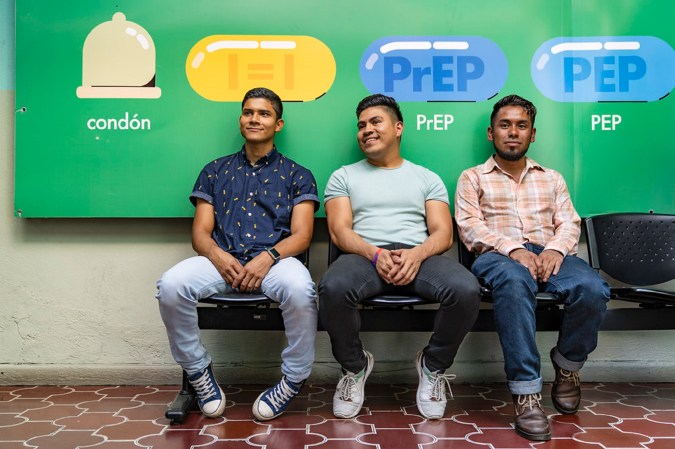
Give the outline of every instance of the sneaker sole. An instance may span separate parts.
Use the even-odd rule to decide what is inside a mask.
[[[364,350],[365,355],[366,353],[367,360],[366,373],[365,371],[363,382],[363,388],[360,392],[362,397],[363,397],[365,402],[365,396],[364,392],[365,388],[365,384],[373,368],[374,364],[374,359],[371,353]],[[333,412],[334,416],[338,418],[348,419],[357,416],[361,410],[363,405],[354,413],[349,415],[335,413],[335,409]]]
[[[252,412],[255,418],[259,421],[268,421],[276,418],[282,414],[284,413],[282,412],[280,413],[271,417],[265,417],[261,415],[258,411],[258,407],[261,400],[261,398],[264,393],[264,392],[259,395],[259,396],[254,403],[252,408]]]
[[[205,416],[209,418],[217,418],[221,416],[224,412],[224,411],[226,404],[226,400],[225,395],[222,389],[223,388],[218,387],[222,398],[220,406],[216,410],[215,412],[207,414],[202,409],[202,414]]]

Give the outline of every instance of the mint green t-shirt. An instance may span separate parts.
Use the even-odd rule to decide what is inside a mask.
[[[423,167],[406,160],[400,167],[392,169],[381,168],[371,165],[365,159],[356,163],[341,167],[332,174],[325,189],[324,201],[327,202],[336,197],[349,197],[353,214],[353,230],[368,243],[379,246],[394,243],[401,243],[415,246],[421,244],[428,236],[425,209],[425,203],[429,200],[437,200],[449,204],[447,189],[437,174]]]

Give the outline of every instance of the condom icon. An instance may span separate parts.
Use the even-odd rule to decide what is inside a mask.
[[[154,43],[148,32],[138,24],[128,21],[123,13],[117,12],[113,16],[111,21],[104,22],[92,29],[85,40],[83,48],[82,77],[82,85],[76,89],[76,95],[80,98],[140,98],[155,99],[161,97],[161,89],[156,86],[155,60],[156,56]]]

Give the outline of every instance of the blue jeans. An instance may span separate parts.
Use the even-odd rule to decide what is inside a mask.
[[[477,318],[480,300],[480,287],[475,277],[459,264],[446,256],[432,256],[422,263],[415,279],[406,286],[389,285],[380,277],[370,261],[362,256],[353,254],[344,254],[331,264],[319,284],[320,319],[330,338],[334,357],[345,370],[356,373],[365,367],[366,362],[359,334],[361,323],[358,305],[364,299],[378,295],[407,295],[418,296],[440,303],[434,322],[433,333],[424,352],[425,366],[432,371],[443,371],[451,366],[461,343]],[[385,249],[406,248],[410,246],[397,244],[384,246]]]
[[[566,256],[557,275],[552,275],[546,283],[537,283],[524,266],[508,257],[495,252],[489,252],[477,257],[471,270],[492,292],[496,326],[503,352],[508,386],[512,394],[528,394],[541,392],[542,380],[540,372],[540,357],[535,340],[536,326],[536,301],[535,296],[538,291],[560,294],[564,300],[564,313],[553,358],[561,368],[572,371],[580,370],[588,356],[597,347],[597,335],[606,310],[606,304],[609,299],[609,286],[586,262],[575,256]],[[526,244],[528,250],[538,255],[544,250],[541,246]]]
[[[205,368],[211,363],[211,359],[201,342],[196,307],[199,300],[219,293],[226,293],[234,291],[206,257],[197,256],[182,261],[167,271],[157,283],[158,290],[156,296],[159,301],[160,313],[165,325],[173,358],[189,375]],[[261,292],[280,304],[288,345],[282,352],[282,372],[292,382],[301,382],[309,377],[314,359],[314,346],[318,317],[315,286],[306,267],[294,257],[288,257],[281,260],[273,266],[262,281]]]

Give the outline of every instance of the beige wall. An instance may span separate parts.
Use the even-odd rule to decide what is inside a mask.
[[[172,264],[192,254],[189,241],[190,219],[20,219],[13,216],[14,112],[14,91],[3,90],[0,96],[0,384],[149,384],[178,382],[179,370],[172,361],[154,297],[156,279]],[[585,381],[672,381],[675,370],[674,331],[602,332],[599,346],[581,375]],[[205,331],[204,340],[214,358],[218,373],[223,381],[266,382],[278,376],[279,355],[285,341],[282,332],[246,332]],[[363,333],[364,344],[376,357],[375,380],[415,382],[412,358],[428,339],[427,333]],[[468,336],[452,370],[461,382],[503,379],[500,347],[495,333],[475,333]],[[337,367],[333,360],[326,334],[321,332],[317,340],[317,358],[312,380],[332,382],[337,376]],[[325,220],[319,220],[311,255],[312,275],[317,281],[326,266],[326,239]],[[544,355],[555,342],[555,333],[546,332],[539,335],[540,349]],[[544,358],[544,379],[551,378],[550,363]]]

